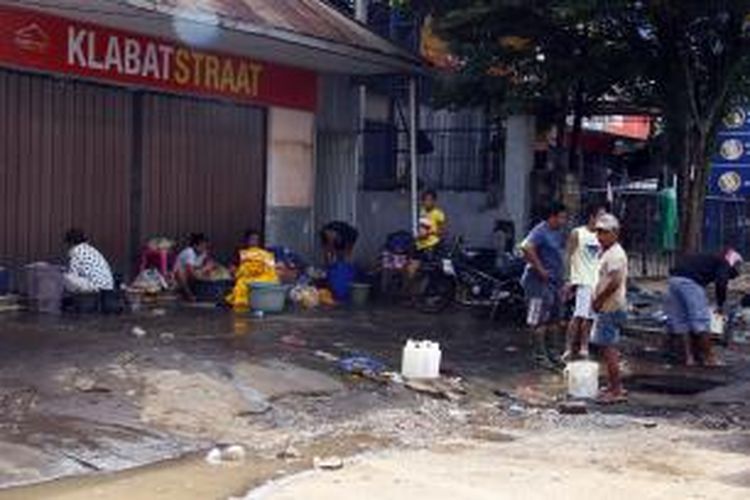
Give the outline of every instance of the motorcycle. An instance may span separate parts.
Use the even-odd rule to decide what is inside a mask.
[[[478,261],[479,251],[475,249],[465,249],[462,240],[458,238],[447,253],[438,253],[422,262],[413,283],[412,296],[417,309],[426,313],[440,313],[453,303],[467,307],[489,309],[491,319],[502,317],[525,318],[525,303],[521,280],[525,265],[524,259],[514,253],[506,252],[502,255],[497,265],[488,265],[486,257]]]

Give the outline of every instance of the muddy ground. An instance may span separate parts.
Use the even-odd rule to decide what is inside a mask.
[[[609,432],[638,440],[642,431],[663,440],[718,439],[741,453],[750,454],[749,362],[748,353],[737,349],[724,353],[731,365],[719,370],[683,369],[667,365],[658,352],[661,338],[631,337],[626,344],[631,402],[624,406],[590,409],[588,416],[561,415],[557,407],[565,392],[561,374],[536,370],[528,364],[526,337],[521,329],[506,322],[488,322],[467,311],[431,317],[393,308],[302,313],[256,319],[219,310],[168,308],[119,317],[42,317],[19,313],[0,316],[0,488],[0,498],[121,498],[125,491],[130,498],[223,498],[242,494],[272,479],[311,469],[316,456],[355,456],[389,449],[430,451],[452,442],[461,441],[467,460],[491,447],[516,446],[521,442],[544,454],[532,437],[565,429],[574,444]],[[430,338],[442,344],[446,377],[458,379],[466,394],[448,393],[449,398],[415,392],[398,383],[375,381],[342,373],[333,359],[354,354],[374,356],[396,372],[406,338]],[[218,443],[242,443],[249,453],[244,463],[209,467],[203,460],[204,453]],[[278,455],[293,446],[293,457]]]

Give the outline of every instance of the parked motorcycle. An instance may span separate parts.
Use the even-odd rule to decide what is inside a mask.
[[[422,262],[412,285],[412,294],[416,308],[424,313],[439,313],[454,303],[468,307],[490,309],[490,319],[496,319],[500,317],[519,318],[525,317],[525,305],[521,279],[525,265],[524,261],[520,256],[507,252],[503,254],[496,265],[488,265],[488,258],[479,249],[466,249],[460,238],[455,240],[448,252],[437,255]]]

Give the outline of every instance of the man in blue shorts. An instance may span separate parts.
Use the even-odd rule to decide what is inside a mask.
[[[627,300],[628,258],[626,253],[619,243],[620,225],[618,220],[614,215],[606,214],[599,218],[596,224],[597,237],[602,249],[599,262],[599,276],[595,289],[592,307],[596,315],[592,331],[591,343],[601,348],[608,375],[608,385],[599,396],[600,402],[611,403],[623,401],[627,398],[622,385],[620,370],[620,355],[618,347],[620,340],[622,326],[627,318]]]
[[[665,305],[670,336],[681,337],[684,349],[685,363],[689,366],[695,365],[696,359],[692,344],[695,339],[699,345],[701,360],[706,366],[713,366],[720,363],[713,351],[710,336],[711,312],[705,288],[714,282],[718,309],[720,312],[726,302],[728,282],[738,276],[743,258],[731,248],[719,254],[709,254],[689,255],[679,260],[670,273],[668,293]]]
[[[565,267],[564,263],[565,245],[564,229],[567,223],[567,212],[565,206],[559,203],[553,203],[547,211],[546,219],[533,228],[521,245],[527,264],[522,280],[527,300],[527,323],[532,329],[532,342],[535,362],[544,367],[551,368],[558,363],[557,357],[548,350],[547,342],[552,343],[554,331],[559,328],[563,318],[562,298],[564,283]]]

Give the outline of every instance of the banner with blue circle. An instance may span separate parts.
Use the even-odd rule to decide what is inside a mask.
[[[750,196],[750,109],[738,107],[729,112],[725,117],[718,133],[716,144],[716,150],[712,158],[712,166],[709,178],[709,194],[717,196]]]

